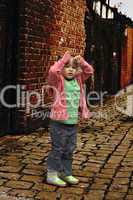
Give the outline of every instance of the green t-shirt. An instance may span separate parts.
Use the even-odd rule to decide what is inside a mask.
[[[80,88],[78,83],[76,79],[68,80],[64,79],[64,85],[66,96],[67,110],[69,117],[69,119],[67,120],[61,121],[62,123],[67,124],[77,124],[78,120],[78,110],[79,106],[80,94]]]

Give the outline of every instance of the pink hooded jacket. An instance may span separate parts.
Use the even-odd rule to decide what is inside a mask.
[[[62,58],[52,66],[50,67],[48,77],[48,83],[50,87],[51,85],[52,90],[52,94],[54,98],[54,101],[51,107],[50,118],[54,120],[66,120],[70,117],[69,116],[67,112],[66,97],[64,87],[64,78],[62,74],[62,70],[65,64],[70,60],[71,56],[67,51]],[[86,119],[90,117],[91,115],[91,114],[88,109],[86,103],[86,99],[84,89],[84,81],[89,78],[88,77],[94,73],[94,71],[91,65],[90,65],[82,58],[81,57],[80,62],[81,68],[82,70],[76,74],[75,78],[77,81],[80,87],[80,94],[79,111],[79,115],[81,119]]]

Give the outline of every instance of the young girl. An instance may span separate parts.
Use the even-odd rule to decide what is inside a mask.
[[[62,59],[61,59],[52,66],[49,71],[48,80],[49,85],[53,88],[54,100],[53,104],[52,104],[50,116],[51,120],[50,125],[50,131],[52,143],[52,149],[48,156],[47,163],[47,183],[52,184],[63,187],[67,185],[67,183],[72,184],[78,184],[79,180],[72,175],[72,160],[73,152],[76,146],[77,130],[78,116],[84,119],[89,117],[90,114],[87,108],[83,85],[85,80],[91,75],[93,74],[93,69],[80,55],[73,58],[67,50],[64,55]]]

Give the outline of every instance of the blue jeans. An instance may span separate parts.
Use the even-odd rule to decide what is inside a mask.
[[[50,132],[52,143],[52,149],[48,156],[47,162],[47,166],[48,170],[52,170],[55,171],[62,173],[67,176],[70,175],[72,175],[72,163],[73,151],[75,150],[77,141],[77,125],[70,125],[59,123],[60,122],[51,121],[50,126]]]

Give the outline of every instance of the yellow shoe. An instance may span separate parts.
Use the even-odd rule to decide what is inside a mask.
[[[69,176],[62,176],[61,178],[65,181],[70,184],[78,184],[79,182],[79,180],[73,176],[71,175]]]
[[[52,177],[47,177],[46,181],[47,181],[48,184],[50,184],[61,187],[65,187],[67,185],[66,182],[65,182],[57,176],[50,176]]]

